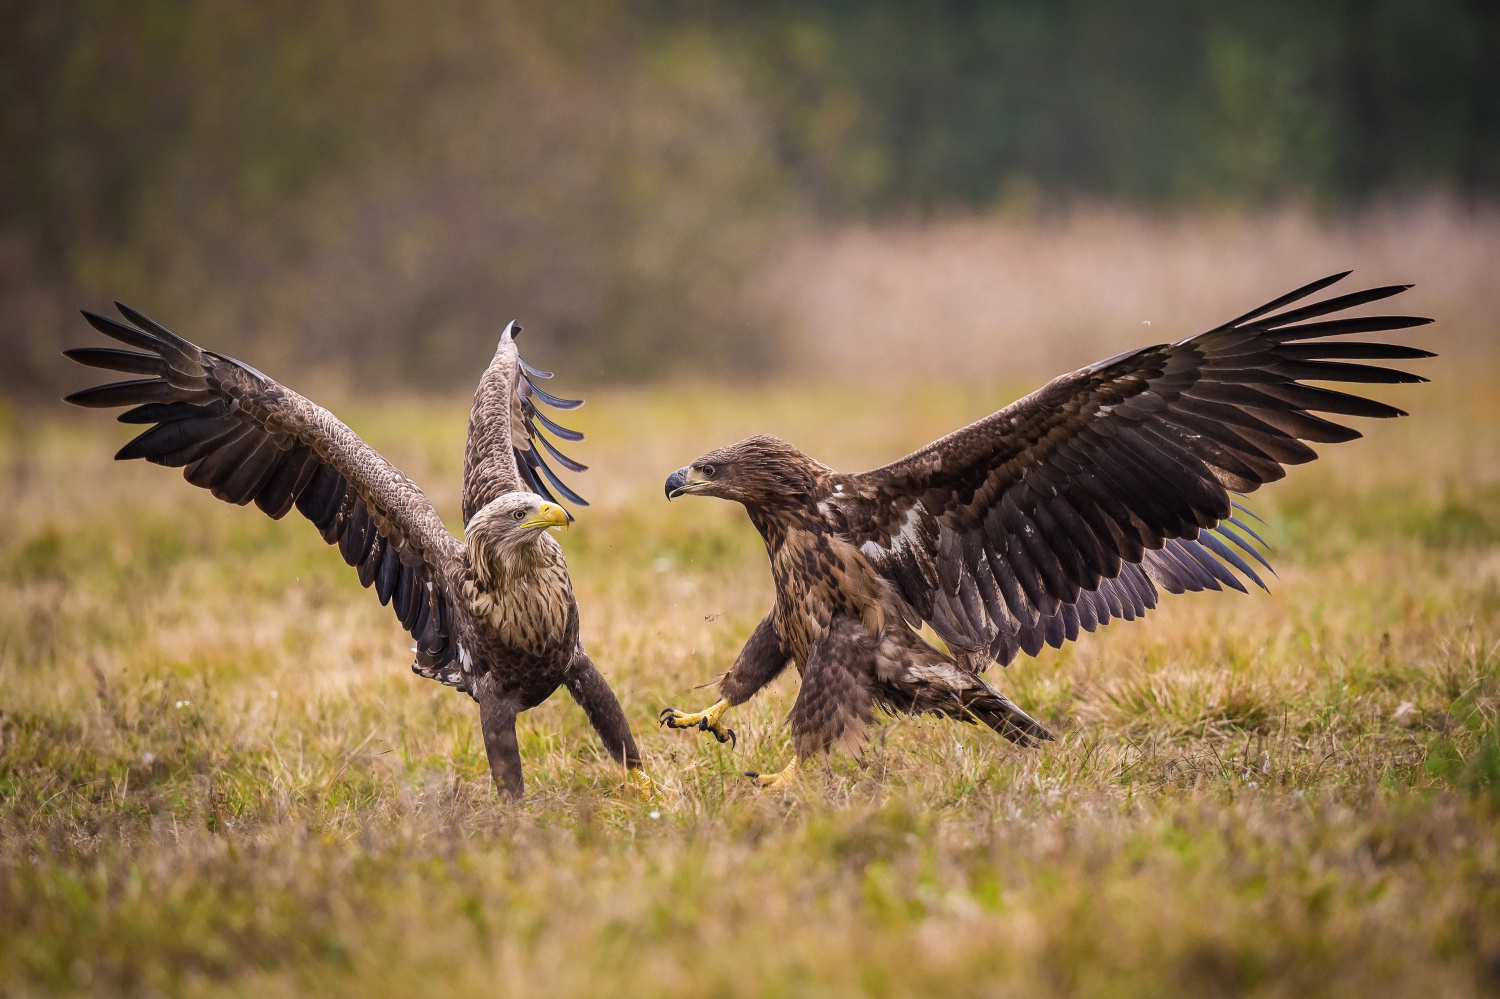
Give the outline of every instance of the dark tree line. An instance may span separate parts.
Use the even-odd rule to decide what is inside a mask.
[[[1217,199],[1253,201],[1292,195],[1342,203],[1439,186],[1476,198],[1493,194],[1500,181],[1500,5],[1486,0],[1271,0],[1231,4],[1192,0],[935,1],[920,3],[801,0],[776,4],[722,3],[709,18],[725,36],[743,38],[747,71],[772,114],[787,162],[831,204],[876,212],[962,203],[981,207],[1034,188],[1150,201]]]

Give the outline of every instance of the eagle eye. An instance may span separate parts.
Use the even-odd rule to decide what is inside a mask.
[[[700,473],[706,478],[712,478],[715,473],[715,468],[712,464],[700,465]]]
[[[523,509],[518,509],[512,514],[515,520],[519,521],[524,519],[526,511]]]

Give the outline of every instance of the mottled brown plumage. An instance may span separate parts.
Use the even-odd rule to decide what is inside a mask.
[[[1359,433],[1313,413],[1386,418],[1405,414],[1380,402],[1304,384],[1302,380],[1383,383],[1424,381],[1403,371],[1347,361],[1430,358],[1430,352],[1409,347],[1316,338],[1413,327],[1429,319],[1385,316],[1313,320],[1400,293],[1406,286],[1371,289],[1276,313],[1345,277],[1341,274],[1312,283],[1224,325],[1187,339],[1128,352],[1055,379],[1039,391],[890,465],[860,474],[839,474],[773,437],[754,437],[704,455],[668,478],[667,497],[691,493],[740,501],[765,540],[776,586],[776,602],[720,683],[721,704],[696,716],[664,711],[663,723],[727,734],[719,720],[725,706],[742,703],[794,661],[802,671],[802,686],[789,719],[798,757],[861,740],[875,707],[982,721],[1023,745],[1051,735],[979,676],[989,665],[1069,641],[1116,618],[1135,619],[1156,605],[1158,593],[1244,587],[1241,576],[1265,586],[1246,556],[1269,568],[1230,493],[1248,493],[1317,455],[1306,443],[1354,440]],[[925,622],[948,647],[940,652],[915,632]]]
[[[559,480],[537,450],[538,444],[568,469],[583,470],[537,431],[538,421],[563,439],[580,440],[581,435],[552,423],[536,407],[537,400],[562,409],[582,404],[552,397],[536,387],[533,380],[552,376],[526,366],[513,344],[518,325],[508,325],[475,394],[466,449],[463,506],[465,542],[452,537],[423,491],[330,413],[243,363],[193,345],[128,307],[117,306],[131,325],[84,312],[92,327],[136,349],[78,348],[65,354],[85,365],[149,376],[78,391],[66,400],[85,407],[133,406],[118,419],[151,426],[115,455],[185,469],[184,478],[230,503],[254,503],[275,519],[296,507],[346,559],[416,640],[414,671],[469,693],[478,702],[491,771],[498,787],[515,798],[523,791],[522,768],[514,730],[515,715],[540,703],[562,684],[579,700],[612,756],[636,772],[640,759],[622,709],[579,642],[577,609],[561,548],[547,530],[572,520],[554,501],[547,483],[574,502],[584,502]]]

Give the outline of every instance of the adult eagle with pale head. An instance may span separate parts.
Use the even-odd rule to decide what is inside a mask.
[[[859,745],[876,708],[980,721],[1022,746],[1052,738],[1045,728],[981,678],[988,665],[1060,645],[1119,617],[1131,621],[1157,605],[1158,591],[1245,590],[1240,575],[1265,588],[1249,558],[1270,569],[1231,494],[1246,494],[1317,456],[1305,442],[1334,443],[1359,438],[1359,432],[1315,413],[1378,418],[1405,416],[1401,409],[1305,382],[1408,383],[1426,380],[1395,368],[1351,362],[1431,358],[1429,351],[1405,346],[1324,338],[1415,327],[1431,320],[1406,316],[1322,317],[1394,296],[1410,286],[1375,288],[1286,309],[1344,278],[1348,272],[1313,282],[1205,333],[1118,355],[1061,377],[1003,409],[884,467],[860,474],[838,473],[777,438],[757,436],[706,454],[667,478],[666,496],[707,495],[741,502],[765,540],[776,588],[775,603],[719,683],[720,700],[702,712],[662,711],[661,724],[733,737],[722,718],[795,662],[803,679],[789,718],[795,756],[782,772],[753,778],[767,787],[784,785],[802,761],[839,743]],[[916,631],[928,624],[947,648],[935,648]]]
[[[185,469],[186,480],[235,505],[254,504],[278,520],[295,506],[392,609],[416,642],[413,671],[468,693],[477,703],[492,777],[498,789],[513,799],[523,796],[523,773],[515,729],[516,717],[565,685],[633,784],[648,794],[652,788],[618,699],[580,644],[578,611],[562,551],[549,529],[571,523],[547,485],[574,503],[587,505],[552,472],[537,445],[570,471],[584,471],[540,432],[538,424],[564,440],[579,441],[583,435],[555,424],[537,405],[573,410],[581,401],[555,398],[536,386],[536,380],[553,377],[521,361],[514,340],[520,325],[508,324],[473,399],[465,453],[462,505],[464,541],[450,534],[424,491],[328,411],[238,360],[200,348],[132,309],[115,303],[129,325],[87,311],[82,314],[95,329],[134,349],[78,348],[64,354],[82,364],[146,377],[84,389],[65,401],[90,408],[129,406],[120,422],[151,425],[115,455]]]

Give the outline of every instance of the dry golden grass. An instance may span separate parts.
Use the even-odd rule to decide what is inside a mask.
[[[1482,995],[1500,976],[1500,754],[1494,726],[1500,683],[1500,397],[1482,371],[1431,369],[1438,384],[1388,393],[1419,415],[1379,427],[1257,496],[1280,571],[1270,595],[1211,594],[1170,599],[1144,623],[1119,626],[991,677],[1060,735],[1032,752],[955,722],[904,719],[879,726],[861,760],[838,755],[786,794],[756,794],[737,773],[784,763],[794,675],[731,716],[739,750],[654,726],[661,706],[698,707],[771,598],[763,551],[742,513],[721,503],[663,501],[663,475],[703,450],[753,430],[777,432],[840,468],[874,465],[988,411],[1019,389],[925,388],[883,394],[810,386],[597,392],[583,411],[591,508],[563,540],[579,593],[587,645],[618,691],[669,802],[636,801],[565,694],[522,719],[530,798],[515,808],[492,795],[471,702],[409,672],[406,636],[303,520],[225,507],[161,468],[110,461],[126,430],[99,418],[6,418],[0,461],[0,993],[223,995],[1088,995]],[[455,516],[465,408],[457,402],[337,407]]]
[[[1266,213],[1179,211],[1155,214],[1111,204],[1081,205],[1042,218],[1022,212],[904,226],[840,227],[806,238],[775,255],[765,285],[786,321],[791,349],[814,370],[836,369],[864,380],[920,376],[982,384],[1000,378],[1045,378],[1132,347],[1196,333],[1305,282],[1352,267],[1346,290],[1391,283],[1417,283],[1396,308],[1439,320],[1445,350],[1496,362],[1492,317],[1500,310],[1500,213],[1432,199],[1332,217],[1293,207]]]

